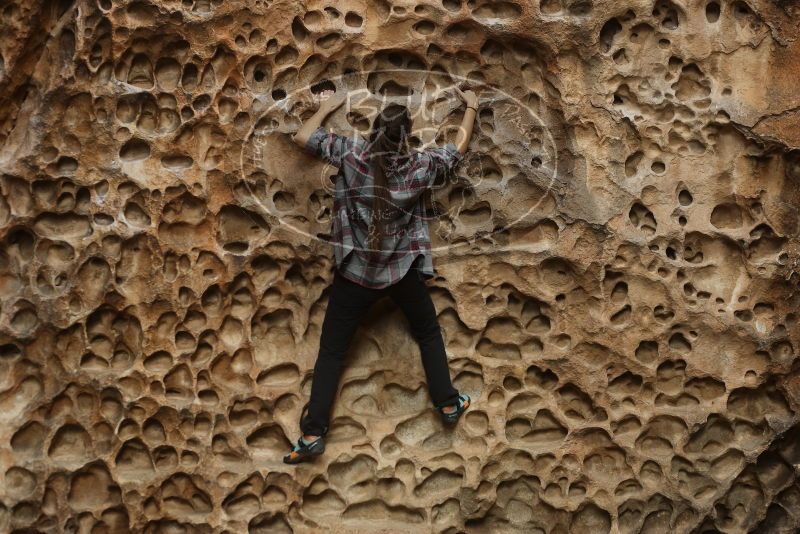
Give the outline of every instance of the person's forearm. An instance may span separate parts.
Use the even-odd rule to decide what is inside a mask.
[[[466,108],[462,122],[460,126],[455,145],[457,149],[461,154],[465,153],[472,135],[474,122],[476,114],[476,110],[470,107]]]
[[[311,117],[304,122],[292,138],[294,142],[300,146],[305,146],[310,136],[315,130],[321,126],[323,122],[331,112],[327,107],[321,106]]]

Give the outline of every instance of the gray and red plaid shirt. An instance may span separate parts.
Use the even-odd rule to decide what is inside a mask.
[[[369,143],[366,138],[355,138],[327,132],[320,127],[309,136],[305,149],[340,169],[336,177],[332,221],[332,237],[336,267],[345,278],[369,288],[382,288],[397,282],[412,268],[419,268],[426,279],[434,275],[429,231],[422,193],[433,184],[436,177],[452,170],[463,157],[453,143],[412,153],[408,157],[388,156],[386,173],[389,192],[389,207],[384,219],[385,234],[379,251],[371,253],[367,247],[374,181],[370,173],[368,158]]]

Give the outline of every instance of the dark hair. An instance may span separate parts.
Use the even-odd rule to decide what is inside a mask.
[[[370,171],[374,179],[372,210],[372,217],[367,247],[371,254],[378,254],[385,231],[383,219],[389,205],[388,182],[386,175],[386,161],[388,157],[394,155],[399,156],[408,155],[408,138],[411,132],[411,118],[407,107],[399,104],[389,104],[378,115],[374,120],[372,130],[368,138]]]

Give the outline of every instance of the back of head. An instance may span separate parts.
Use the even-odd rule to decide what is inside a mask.
[[[407,140],[411,130],[411,118],[407,107],[399,104],[389,104],[375,117],[369,140],[371,148],[370,152],[376,155],[380,155],[405,152]]]

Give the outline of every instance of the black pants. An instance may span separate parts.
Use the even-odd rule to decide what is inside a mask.
[[[443,340],[434,305],[418,268],[412,267],[401,280],[390,286],[380,289],[367,288],[347,279],[336,269],[322,326],[319,352],[314,370],[311,392],[306,414],[301,420],[300,426],[302,433],[310,435],[326,435],[328,428],[330,411],[337,392],[346,352],[358,324],[374,302],[388,294],[400,308],[408,320],[412,334],[419,345],[432,403],[437,407],[456,404],[459,393],[452,385]]]

